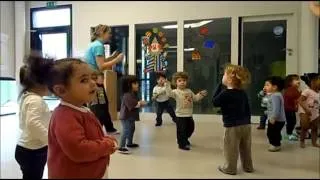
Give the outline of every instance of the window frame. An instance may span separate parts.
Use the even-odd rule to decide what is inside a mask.
[[[32,32],[36,31],[37,32],[40,34],[44,34],[63,33],[67,33],[67,56],[70,57],[72,56],[72,31],[73,25],[72,27],[73,22],[72,13],[72,5],[70,4],[66,5],[58,5],[55,7],[51,8],[45,7],[31,8],[30,11],[30,30],[31,28],[30,36],[32,36]],[[33,15],[35,12],[51,10],[64,9],[65,9],[68,8],[70,9],[70,25],[62,26],[43,27],[39,28],[35,28],[33,25]],[[31,45],[32,41],[31,43],[30,41],[30,47]]]

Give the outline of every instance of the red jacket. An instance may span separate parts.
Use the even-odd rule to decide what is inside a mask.
[[[284,96],[284,101],[285,111],[292,111],[297,112],[298,108],[298,100],[301,94],[298,90],[297,88],[292,86],[292,87],[287,88],[284,93],[283,98]]]
[[[112,151],[113,142],[112,138],[104,136],[101,125],[93,113],[91,113],[88,109],[73,107],[67,104],[68,105],[59,105],[54,111],[50,120],[48,140],[48,178],[86,178],[91,179],[98,178],[102,178],[109,163],[110,155]]]

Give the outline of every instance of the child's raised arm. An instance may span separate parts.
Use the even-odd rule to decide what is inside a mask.
[[[87,138],[83,127],[75,117],[66,115],[64,118],[69,120],[65,121],[61,120],[55,122],[55,134],[57,142],[59,143],[63,151],[72,161],[82,163],[94,161],[111,154],[115,151],[115,145],[113,140],[108,138],[104,138],[95,140],[91,140]]]
[[[205,90],[203,90],[201,91],[195,95],[193,92],[193,100],[196,102],[202,100],[206,95],[207,97],[207,91]]]
[[[175,99],[176,97],[176,95],[171,88],[171,85],[168,80],[165,84],[166,90],[166,94],[170,97]]]
[[[215,107],[220,107],[221,105],[221,103],[223,100],[222,101],[223,97],[223,87],[222,83],[219,83],[215,90],[214,89],[213,95],[212,102]]]

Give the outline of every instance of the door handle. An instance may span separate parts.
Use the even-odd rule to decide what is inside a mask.
[[[289,48],[283,48],[282,51],[286,51],[287,52],[289,56],[291,56],[293,52],[293,49]]]
[[[289,48],[283,48],[282,51],[294,52],[293,51],[293,49]]]

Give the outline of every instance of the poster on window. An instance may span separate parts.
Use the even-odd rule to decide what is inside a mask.
[[[154,28],[150,31],[146,31],[145,36],[143,38],[143,49],[145,56],[146,63],[146,67],[144,70],[145,73],[150,72],[165,72],[167,69],[167,49],[169,45],[166,38],[164,33],[158,30],[158,28]]]

